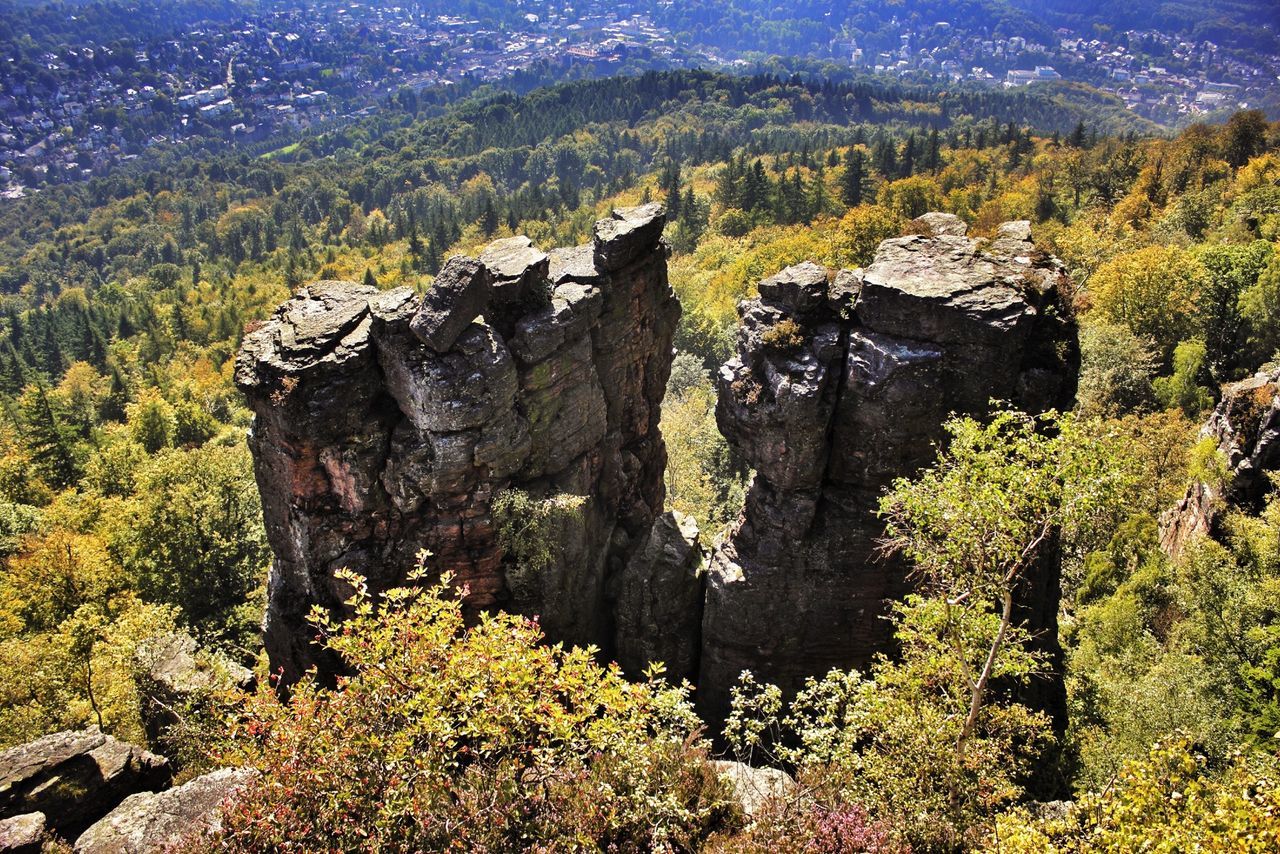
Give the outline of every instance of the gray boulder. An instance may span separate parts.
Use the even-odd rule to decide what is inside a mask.
[[[171,780],[171,769],[167,759],[94,730],[55,733],[0,753],[0,819],[41,811],[47,817],[50,828],[71,839],[131,794],[167,787]]]
[[[593,230],[595,267],[602,271],[611,272],[632,264],[657,246],[666,222],[666,213],[663,205],[652,203],[637,207],[614,210],[609,218],[597,221]]]
[[[423,298],[417,313],[413,316],[410,327],[415,336],[437,353],[444,353],[450,349],[458,337],[485,309],[489,300],[491,286],[489,273],[484,264],[474,259],[456,255],[446,263]]]
[[[967,235],[968,227],[964,220],[954,214],[939,212],[929,212],[913,220],[910,225],[915,232],[925,236],[948,236],[963,237]]]
[[[758,286],[761,303],[777,308],[794,317],[802,317],[810,315],[825,306],[827,297],[827,269],[815,263],[808,261],[790,267],[761,281]]]
[[[11,817],[0,821],[0,854],[37,854],[41,851],[46,833],[46,817],[41,811]]]
[[[169,728],[178,723],[185,714],[210,703],[216,695],[238,688],[249,688],[254,677],[250,671],[221,655],[200,650],[195,639],[185,632],[175,632],[144,640],[135,653],[136,676],[141,702],[141,716],[150,743],[156,744],[164,737]]]
[[[741,761],[717,760],[712,763],[717,773],[730,784],[735,797],[748,819],[753,818],[770,798],[788,798],[796,792],[796,782],[784,771],[772,768],[752,766]]]
[[[226,800],[258,774],[254,769],[224,768],[196,778],[180,786],[158,793],[140,793],[128,797],[107,815],[88,828],[76,841],[74,851],[78,854],[147,854],[180,850],[183,844],[221,829],[221,810]]]

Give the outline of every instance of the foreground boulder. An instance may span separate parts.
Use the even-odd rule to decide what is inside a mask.
[[[794,796],[797,791],[797,785],[791,776],[782,770],[766,767],[755,767],[739,761],[718,760],[712,763],[717,773],[730,784],[735,799],[748,819],[754,818],[769,799],[783,799]]]
[[[1259,510],[1270,487],[1268,474],[1280,470],[1280,370],[1271,370],[1227,386],[1220,402],[1200,430],[1200,439],[1213,441],[1226,465],[1225,479],[1220,483],[1195,482],[1189,485],[1185,497],[1160,517],[1160,542],[1163,550],[1172,558],[1177,558],[1199,537],[1216,535],[1224,513],[1233,506]]]
[[[374,593],[404,582],[421,549],[432,552],[430,570],[453,573],[469,613],[496,607],[539,616],[542,627],[552,639],[613,650],[618,639],[608,590],[649,536],[651,523],[663,511],[666,453],[658,425],[680,307],[667,283],[663,209],[655,205],[617,211],[597,224],[591,245],[545,253],[522,237],[497,241],[476,259],[451,259],[425,299],[407,289],[385,292],[346,281],[309,284],[245,339],[235,377],[256,415],[251,441],[266,527],[274,555],[264,636],[273,670],[283,669],[286,685],[315,664],[325,673],[336,669],[312,645],[307,615],[315,604],[341,614],[350,592],[334,573],[344,567],[366,576]],[[541,534],[551,553],[547,562],[523,567],[518,580],[494,518],[494,503],[509,490],[536,502],[567,495],[584,497],[577,512],[553,514]]]
[[[83,730],[52,734],[0,753],[0,819],[39,811],[46,816],[49,828],[66,838],[74,838],[85,828],[114,808],[129,795],[167,787],[171,780],[171,770],[167,759],[94,730]]]
[[[251,769],[225,768],[196,778],[180,786],[158,793],[140,793],[128,797],[107,815],[87,829],[76,841],[74,849],[79,854],[143,854],[181,850],[182,843],[221,830],[221,811],[224,804],[235,792],[253,779],[257,772]]]
[[[46,833],[46,816],[42,813],[36,812],[16,816],[0,820],[0,854],[38,854],[42,849]]]
[[[808,677],[836,669],[863,668],[892,646],[888,606],[911,591],[911,566],[878,553],[883,527],[876,513],[881,492],[897,477],[910,476],[933,461],[949,415],[986,413],[993,398],[1030,412],[1072,406],[1079,353],[1061,266],[1036,251],[1025,223],[1005,225],[992,245],[969,239],[959,218],[936,213],[916,222],[923,233],[882,242],[870,267],[827,276],[812,264],[795,266],[761,283],[759,298],[741,303],[737,355],[719,370],[717,419],[723,434],[755,473],[741,517],[711,558],[703,619],[697,700],[706,720],[724,719],[731,689],[744,669],[793,693]],[[1025,614],[1050,659],[1060,659],[1056,627],[1059,560],[1050,554],[1022,592]],[[1059,678],[1039,687],[1031,702],[1064,719],[1065,695]]]

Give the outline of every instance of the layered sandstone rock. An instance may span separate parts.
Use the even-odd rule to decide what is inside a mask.
[[[1224,389],[1222,399],[1200,431],[1200,438],[1213,441],[1226,465],[1225,479],[1219,484],[1197,482],[1190,485],[1184,498],[1160,517],[1160,540],[1163,550],[1173,558],[1178,558],[1197,537],[1218,534],[1217,526],[1225,510],[1233,506],[1258,510],[1269,488],[1267,473],[1280,470],[1280,370],[1271,370],[1230,385]]]
[[[756,472],[741,517],[710,562],[702,630],[698,703],[708,720],[723,719],[732,686],[745,668],[789,691],[831,668],[863,667],[892,645],[886,605],[910,592],[909,565],[877,553],[882,526],[875,513],[881,492],[897,477],[910,475],[933,460],[949,414],[983,413],[994,398],[1031,412],[1071,406],[1079,358],[1075,328],[1068,316],[1062,267],[1036,251],[1025,223],[1007,223],[989,246],[967,238],[962,221],[937,213],[919,224],[928,233],[884,241],[868,269],[840,272],[828,285],[826,270],[809,263],[790,268],[760,284],[760,298],[742,303],[737,355],[720,370],[717,420],[725,437]],[[1058,559],[1048,554],[1024,591],[1025,614],[1051,655],[1061,655],[1057,645]],[[1042,686],[1032,702],[1060,714],[1064,698],[1060,683]]]
[[[661,209],[647,205],[598,222],[590,245],[544,253],[523,237],[497,241],[475,259],[452,259],[426,297],[335,282],[311,284],[245,340],[236,378],[257,414],[252,440],[269,536],[275,553],[265,634],[272,661],[290,680],[319,660],[304,618],[314,603],[338,611],[349,593],[334,573],[349,566],[378,590],[402,582],[421,548],[432,551],[431,569],[454,573],[473,611],[496,607],[537,615],[551,639],[595,644],[637,676],[651,660],[665,661],[672,677],[696,679],[699,704],[710,722],[723,718],[730,690],[743,668],[793,691],[805,677],[836,667],[862,667],[891,646],[887,604],[910,591],[909,566],[878,555],[877,500],[888,483],[931,463],[950,413],[984,413],[994,397],[1031,412],[1071,406],[1079,355],[1061,266],[1035,249],[1027,223],[1007,223],[990,244],[969,240],[959,219],[938,213],[916,221],[914,235],[884,242],[867,270],[830,271],[806,262],[762,281],[759,298],[742,303],[737,355],[720,371],[718,418],[723,433],[756,474],[739,522],[706,563],[690,521],[662,513],[665,452],[657,425],[679,309],[667,284]],[[494,519],[495,498],[511,488],[537,499],[579,495],[574,511],[546,514],[552,559],[519,566],[505,553]],[[1058,556],[1050,549],[1022,592],[1023,615],[1057,656]],[[1063,697],[1060,680],[1039,686],[1032,703],[1060,715]]]
[[[315,664],[332,671],[334,662],[319,660],[305,617],[315,603],[338,612],[350,593],[334,574],[344,566],[365,576],[375,592],[403,582],[421,549],[431,551],[430,570],[453,573],[472,612],[497,606],[538,616],[549,638],[614,649],[615,621],[608,594],[610,579],[623,571],[663,507],[666,452],[657,426],[680,308],[667,283],[662,208],[652,205],[618,212],[597,224],[592,244],[544,254],[523,237],[497,241],[477,259],[450,259],[425,299],[406,289],[385,292],[348,282],[318,282],[303,289],[244,341],[235,376],[256,414],[251,443],[274,561],[264,633],[273,668],[282,668],[287,682]],[[507,489],[525,490],[534,500],[565,494],[586,497],[578,513],[554,515],[553,561],[513,583],[493,518],[494,498]]]
[[[137,747],[117,740],[96,730],[57,732],[26,744],[0,752],[0,819],[38,812],[47,817],[48,827],[67,838],[72,838],[132,794],[167,787],[171,780],[171,769],[167,759]]]
[[[224,768],[197,777],[180,786],[157,793],[140,793],[132,795],[79,836],[74,846],[75,854],[148,854],[181,850],[202,837],[220,831],[223,806],[237,791],[255,778],[257,771],[245,768]]]

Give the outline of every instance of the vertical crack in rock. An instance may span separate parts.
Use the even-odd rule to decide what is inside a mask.
[[[718,372],[717,423],[756,474],[737,523],[704,564],[695,524],[664,510],[666,451],[658,424],[680,308],[668,284],[660,205],[617,211],[596,224],[591,244],[543,253],[525,237],[496,241],[476,259],[451,258],[425,298],[405,288],[384,292],[347,282],[318,282],[302,290],[245,339],[235,376],[256,414],[251,443],[274,560],[265,627],[267,650],[288,683],[314,664],[325,674],[337,670],[312,644],[306,616],[314,604],[341,613],[349,593],[334,574],[345,566],[367,577],[375,592],[403,582],[421,548],[433,552],[430,569],[454,574],[470,614],[496,607],[536,616],[551,640],[598,646],[636,676],[651,661],[664,660],[671,678],[698,680],[697,700],[708,722],[722,720],[738,673],[747,668],[790,691],[829,668],[863,667],[892,645],[886,605],[910,591],[909,566],[878,554],[877,502],[885,486],[932,463],[949,413],[985,413],[994,397],[1031,412],[1071,406],[1079,354],[1059,263],[1035,250],[1026,223],[1006,223],[989,246],[967,238],[963,221],[941,213],[921,219],[923,234],[883,242],[868,269],[829,272],[812,262],[793,266],[760,283],[760,297],[739,306],[738,352]],[[502,550],[493,507],[504,490],[521,490],[532,502],[573,495],[572,510],[547,514],[542,533],[550,559],[519,564]],[[1058,553],[1049,550],[1021,593],[1020,606],[1047,653],[1057,661]],[[1059,677],[1034,687],[1027,700],[1061,718],[1065,697]]]
[[[289,684],[313,665],[329,675],[338,667],[314,646],[306,618],[314,604],[341,614],[350,592],[335,576],[342,567],[362,574],[376,592],[404,582],[420,549],[432,551],[430,570],[453,573],[469,613],[497,607],[538,616],[549,638],[614,650],[620,644],[609,602],[610,577],[633,563],[664,503],[665,448],[657,426],[680,309],[666,279],[665,212],[656,204],[616,212],[597,224],[592,244],[547,255],[521,237],[494,242],[478,259],[451,258],[425,298],[406,288],[385,292],[349,282],[317,282],[303,289],[244,339],[235,377],[256,415],[251,442],[268,535],[274,554],[264,632],[271,663]],[[521,489],[537,500],[567,493],[586,498],[580,511],[553,516],[546,534],[554,559],[509,584],[513,561],[503,553],[493,516],[493,500],[506,489]]]
[[[910,591],[910,566],[877,553],[883,527],[876,514],[879,496],[895,477],[908,476],[933,462],[949,414],[981,414],[998,398],[1033,413],[1072,405],[1078,362],[1076,335],[1064,297],[1062,266],[1034,250],[1026,223],[1007,223],[988,247],[966,237],[963,221],[936,213],[922,223],[930,233],[884,241],[867,270],[840,271],[829,285],[824,271],[811,264],[795,266],[761,283],[759,298],[742,303],[737,355],[719,373],[717,418],[724,435],[756,473],[737,524],[712,554],[707,582],[697,700],[706,720],[723,720],[731,688],[745,668],[793,693],[806,678],[836,668],[864,667],[892,645],[887,605]],[[1023,613],[1051,657],[1060,657],[1056,634],[1060,556],[1048,553],[1022,592]],[[1028,700],[1062,718],[1065,701],[1060,678],[1032,688]]]

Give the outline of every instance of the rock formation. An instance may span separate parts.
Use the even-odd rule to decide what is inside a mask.
[[[274,552],[264,636],[272,664],[292,681],[314,663],[331,671],[333,662],[319,661],[305,617],[315,603],[339,612],[350,593],[334,574],[344,566],[365,576],[375,592],[403,582],[420,550],[430,550],[429,568],[450,573],[465,590],[464,605],[472,612],[497,606],[538,617],[549,638],[614,650],[632,643],[615,637],[615,621],[608,594],[629,570],[633,553],[650,539],[650,525],[663,508],[666,452],[657,426],[680,308],[667,283],[662,207],[651,205],[617,212],[596,224],[591,244],[544,254],[523,237],[497,241],[476,259],[451,258],[422,299],[406,288],[385,292],[348,282],[318,282],[303,289],[244,341],[235,377],[256,414],[251,440],[269,540]],[[553,515],[554,529],[543,533],[555,554],[547,565],[512,573],[493,519],[493,502],[504,490],[520,490],[536,501],[563,494],[586,497],[577,512]]]
[[[182,785],[157,793],[138,793],[127,798],[108,814],[90,827],[76,840],[74,851],[78,854],[144,854],[182,850],[184,844],[201,835],[215,833],[220,829],[222,806],[236,791],[254,778],[256,772],[251,769],[224,768],[193,779]]]
[[[1060,265],[1035,250],[1027,223],[1006,223],[989,247],[965,237],[964,223],[936,213],[932,222],[917,221],[929,233],[884,241],[868,269],[840,271],[829,284],[826,269],[807,262],[760,282],[759,298],[741,303],[737,355],[719,371],[717,420],[724,435],[755,473],[741,517],[712,558],[706,588],[697,700],[706,720],[723,719],[731,688],[744,668],[788,691],[831,668],[864,667],[891,643],[886,604],[910,592],[909,565],[877,554],[882,526],[875,513],[881,492],[896,477],[909,475],[932,462],[949,413],[982,413],[998,398],[1032,413],[1072,405],[1079,358],[1074,325],[1069,318]],[[1048,652],[1057,655],[1058,560],[1052,554],[1024,591],[1025,617],[1040,630]],[[1065,700],[1059,683],[1033,702],[1060,714]]]
[[[196,640],[186,632],[177,631],[145,639],[137,648],[134,659],[134,677],[139,693],[140,715],[149,743],[154,745],[164,742],[170,728],[179,724],[184,716],[208,711],[218,696],[236,689],[249,689],[253,680],[252,672],[221,654],[199,649]]]
[[[948,414],[986,412],[993,397],[1033,412],[1072,405],[1079,354],[1059,263],[1035,249],[1027,222],[1005,224],[990,244],[969,239],[959,218],[936,213],[915,222],[915,235],[884,242],[868,269],[830,272],[808,262],[761,281],[759,298],[742,303],[737,355],[720,370],[718,421],[729,442],[756,472],[741,518],[704,569],[694,526],[663,511],[665,450],[657,425],[679,309],[667,284],[661,208],[646,205],[597,222],[591,245],[543,253],[523,237],[497,241],[475,258],[451,258],[425,296],[325,281],[306,287],[245,339],[236,377],[257,415],[251,441],[274,561],[265,637],[273,665],[293,679],[318,659],[304,617],[315,603],[338,611],[349,593],[334,572],[349,566],[379,590],[403,581],[420,549],[432,551],[431,568],[455,574],[471,610],[499,607],[537,616],[551,639],[595,644],[637,676],[651,660],[663,660],[671,677],[697,679],[699,704],[710,721],[723,718],[730,688],[744,668],[789,690],[829,668],[863,666],[891,644],[886,605],[911,589],[907,565],[878,557],[876,505],[884,486],[932,462]],[[545,514],[550,558],[516,565],[493,512],[507,490],[520,490],[534,500],[579,495],[576,511]],[[1023,615],[1057,656],[1058,556],[1050,551],[1022,594]],[[1061,681],[1041,686],[1035,705],[1061,713]]]
[[[1223,512],[1232,505],[1258,510],[1269,488],[1267,473],[1280,470],[1280,370],[1271,370],[1230,385],[1224,389],[1222,399],[1200,431],[1200,438],[1213,440],[1226,464],[1225,478],[1221,484],[1191,483],[1182,501],[1160,516],[1160,540],[1162,548],[1170,557],[1177,558],[1196,537],[1214,534]]]
[[[39,854],[43,848],[46,832],[46,816],[42,813],[36,812],[11,817],[0,821],[0,851],[4,854]]]
[[[131,794],[167,787],[172,777],[167,759],[93,730],[53,733],[29,743],[0,752],[0,819],[38,812],[46,815],[49,828],[68,838],[73,838]]]

